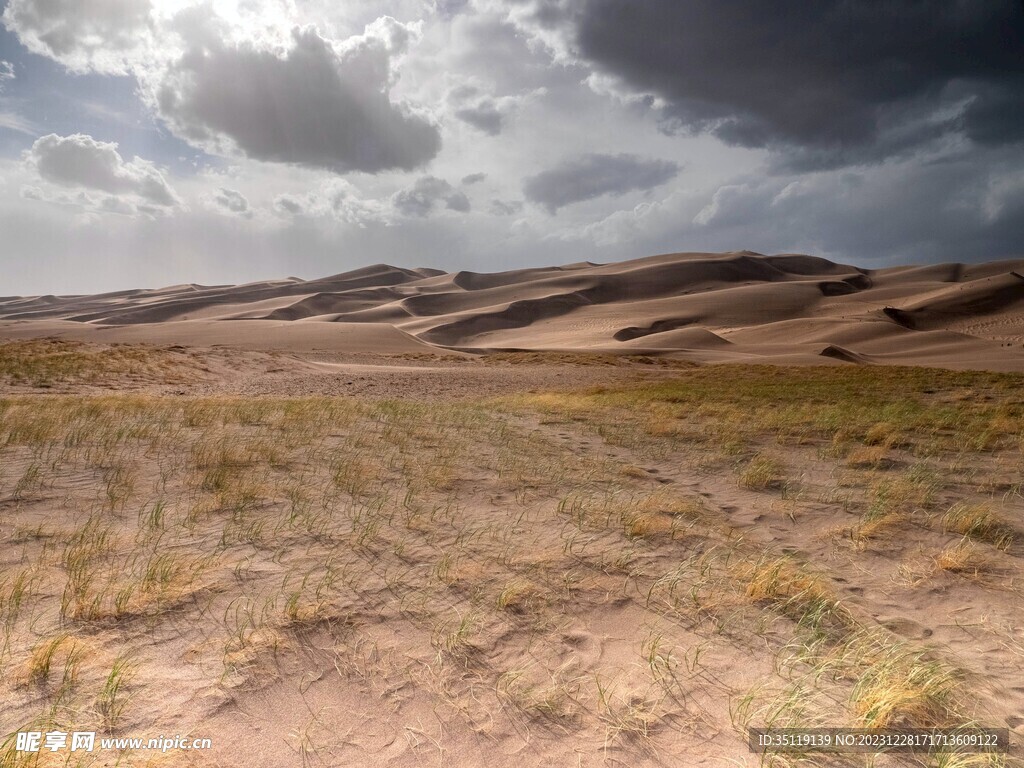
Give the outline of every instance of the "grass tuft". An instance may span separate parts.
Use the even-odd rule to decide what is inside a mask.
[[[780,462],[768,456],[761,454],[757,454],[749,462],[740,473],[739,480],[740,486],[752,490],[767,490],[781,488],[785,480],[784,469]]]
[[[982,573],[990,568],[990,561],[979,549],[976,545],[969,541],[963,540],[942,550],[935,559],[936,566],[939,570],[961,575],[977,577]]]
[[[863,670],[852,692],[852,705],[862,728],[904,727],[928,728],[933,727],[948,727],[954,722],[961,703],[961,682],[959,674],[950,666],[932,657],[930,653],[903,643],[892,643],[876,636],[858,639],[852,646],[856,658],[851,660],[855,666],[862,666]]]
[[[992,512],[987,504],[969,504],[959,503],[952,506],[942,518],[943,531],[956,533],[974,541],[985,542],[1005,551],[1013,545],[1016,531],[1004,519]]]

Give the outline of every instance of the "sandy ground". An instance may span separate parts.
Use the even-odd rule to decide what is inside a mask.
[[[0,391],[17,394],[132,392],[158,395],[197,396],[231,395],[252,396],[357,396],[377,399],[400,398],[471,399],[525,392],[571,389],[646,379],[658,380],[693,365],[686,362],[651,358],[623,359],[607,356],[518,353],[490,356],[437,357],[429,354],[410,357],[354,353],[271,353],[204,348],[190,349],[148,346],[134,347],[161,361],[158,367],[125,375],[120,372],[45,382],[44,387],[29,378],[0,385]],[[87,357],[106,351],[116,352],[121,346],[83,344],[71,347]]]
[[[0,413],[0,609],[3,628],[1,731],[92,728],[113,736],[184,734],[213,740],[208,752],[172,752],[155,762],[145,751],[97,752],[77,765],[652,765],[762,765],[744,744],[748,725],[953,725],[974,720],[1012,730],[1010,762],[943,763],[923,757],[879,757],[873,765],[1018,765],[1024,728],[1024,598],[1020,591],[1024,515],[1019,378],[858,367],[865,378],[851,381],[846,368],[693,367],[584,356],[514,355],[481,361],[100,346],[47,342],[28,347],[30,359],[57,355],[77,377],[6,382]],[[803,759],[805,765],[866,765],[864,755]],[[5,767],[37,764],[2,751]]]

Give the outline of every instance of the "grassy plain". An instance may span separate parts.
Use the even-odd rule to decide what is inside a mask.
[[[0,522],[0,766],[289,765],[923,765],[948,767],[1021,765],[1019,745],[1009,755],[881,756],[754,755],[745,748],[748,726],[1008,726],[1016,745],[1024,732],[1024,599],[1021,580],[1024,549],[1024,376],[879,367],[670,366],[632,382],[482,398],[325,397],[177,396],[139,392],[47,394],[52,387],[113,382],[130,375],[184,377],[171,350],[124,348],[108,355],[41,344],[0,348]],[[54,729],[151,736],[189,734],[213,739],[210,752],[18,753],[14,733]]]

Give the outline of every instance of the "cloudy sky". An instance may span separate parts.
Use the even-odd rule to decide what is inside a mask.
[[[1024,257],[1024,5],[1018,0],[891,0],[880,4],[841,0],[188,0],[0,0],[0,295],[87,292],[188,282],[223,283],[293,275],[310,278],[375,263],[487,271],[584,260],[609,261],[679,250],[800,251],[870,267],[896,263]]]

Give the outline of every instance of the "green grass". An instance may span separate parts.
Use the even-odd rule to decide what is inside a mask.
[[[118,657],[114,661],[98,695],[96,701],[96,706],[108,732],[114,731],[122,719],[130,698],[127,688],[137,671],[134,665],[123,657]]]

